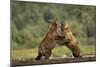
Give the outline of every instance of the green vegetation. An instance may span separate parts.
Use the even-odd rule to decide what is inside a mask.
[[[11,30],[12,37],[11,35],[12,41],[11,40],[12,44],[13,52],[12,54],[14,58],[17,57],[32,57],[37,55],[37,50],[36,50],[41,41],[45,35],[48,29],[49,22],[47,22],[51,19],[55,19],[56,18],[58,22],[56,23],[61,23],[62,20],[64,20],[69,26],[71,30],[75,36],[80,42],[82,46],[82,52],[83,54],[88,53],[95,53],[95,46],[96,28],[96,8],[95,6],[91,6],[73,5],[55,4],[44,3],[26,2],[16,1],[12,1],[14,2],[10,5],[12,6],[11,26],[12,32]],[[58,48],[55,48],[53,55],[54,56],[61,56],[63,52],[64,53],[70,56],[70,54],[71,52],[64,47],[58,46]],[[89,44],[85,46],[84,44]]]
[[[31,57],[36,58],[38,51],[37,53],[37,48],[32,48],[34,49],[26,49],[18,50],[14,50],[12,51],[12,55],[13,59],[20,58],[33,58]],[[59,58],[60,56],[60,58],[64,56],[65,55],[68,57],[72,57],[71,51],[67,48],[64,46],[60,46],[55,48],[54,48],[52,52],[52,56],[53,58],[57,58],[58,57]],[[81,55],[94,54],[95,52],[95,48],[94,47],[96,46],[92,45],[83,45],[85,46],[81,46]]]

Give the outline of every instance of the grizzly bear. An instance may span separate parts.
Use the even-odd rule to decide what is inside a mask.
[[[61,32],[62,36],[58,36],[60,37],[60,41],[64,41],[63,42],[62,44],[66,45],[72,52],[73,56],[76,58],[82,57],[80,55],[80,45],[76,38],[75,37],[72,33],[68,26],[68,25],[63,22],[62,22],[60,26],[61,30]],[[64,35],[65,39],[61,39],[61,37],[63,37]]]
[[[43,56],[44,58],[45,59],[49,59],[50,55],[51,57],[52,50],[55,46],[55,38],[57,34],[57,25],[56,20],[54,20],[50,21],[50,22],[48,31],[46,35],[40,44],[38,50],[38,57],[37,55],[36,60],[40,60]]]

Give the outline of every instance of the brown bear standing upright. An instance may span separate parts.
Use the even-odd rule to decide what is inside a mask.
[[[50,22],[48,31],[46,35],[40,44],[38,50],[38,57],[37,55],[36,60],[40,60],[44,55],[44,59],[49,59],[50,55],[51,57],[52,50],[55,46],[55,37],[57,34],[57,27],[56,20],[54,20],[50,21]]]
[[[80,44],[79,43],[70,30],[68,26],[68,25],[63,22],[61,24],[61,32],[65,38],[64,40],[67,40],[62,43],[65,45],[71,50],[74,57],[81,57],[80,54]]]

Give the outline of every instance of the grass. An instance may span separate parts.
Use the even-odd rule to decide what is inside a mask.
[[[16,50],[12,50],[12,55],[13,59],[20,58],[33,58],[31,57],[35,58],[37,55],[37,48],[32,48],[34,49],[22,49]],[[72,55],[70,50],[64,46],[60,46],[55,48],[54,48],[52,52],[52,57],[56,58],[55,57],[57,58],[58,57],[71,57]],[[85,45],[83,46],[82,44],[81,49],[81,55],[94,54],[95,54],[95,45]]]
[[[96,46],[94,45],[83,45],[85,46],[81,46],[81,55],[94,54],[96,54]]]

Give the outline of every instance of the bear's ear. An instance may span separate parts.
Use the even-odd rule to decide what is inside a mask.
[[[53,20],[51,19],[49,19],[49,23],[53,22]]]
[[[61,26],[64,26],[65,24],[64,20],[61,21]]]
[[[50,24],[52,22],[56,23],[57,19],[49,19]]]
[[[62,19],[61,24],[64,24],[64,20],[63,21]]]

